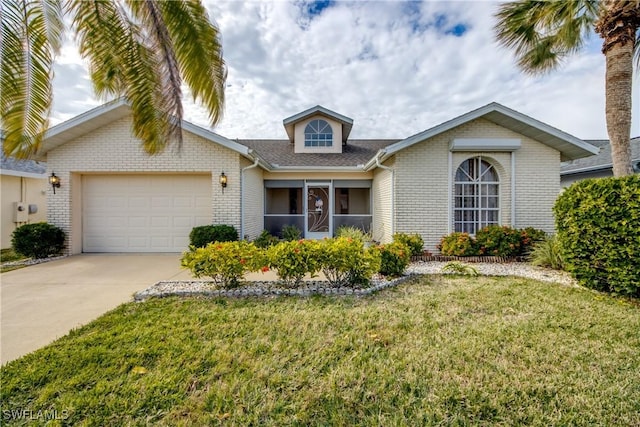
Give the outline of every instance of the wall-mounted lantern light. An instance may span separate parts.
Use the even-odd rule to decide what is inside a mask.
[[[56,188],[60,188],[61,184],[60,178],[57,176],[52,172],[51,176],[49,178],[49,183],[51,184],[53,191],[54,195],[55,193]]]
[[[219,180],[220,184],[222,188],[222,192],[224,193],[224,190],[227,186],[227,177],[223,171],[220,175]]]

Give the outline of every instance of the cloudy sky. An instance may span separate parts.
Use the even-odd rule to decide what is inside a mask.
[[[224,118],[213,131],[229,138],[287,138],[281,120],[318,104],[355,120],[351,138],[404,138],[494,101],[584,139],[607,138],[604,111],[604,56],[600,53],[601,40],[594,34],[582,53],[571,58],[559,69],[543,76],[527,76],[516,68],[511,53],[496,44],[492,30],[497,3],[481,1],[416,2],[400,1],[205,1],[211,18],[220,27],[228,73]],[[73,44],[68,43],[55,66],[53,125],[101,104],[93,94],[84,66]],[[209,128],[205,110],[190,102],[190,96],[185,93],[185,120]],[[634,77],[633,121],[632,136],[640,136],[640,77]]]

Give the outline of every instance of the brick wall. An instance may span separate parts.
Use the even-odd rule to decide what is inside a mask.
[[[47,153],[48,174],[55,172],[61,179],[62,185],[54,195],[49,186],[48,193],[48,221],[60,227],[67,233],[69,254],[81,252],[81,175],[87,173],[211,173],[212,185],[212,197],[211,222],[229,224],[240,230],[240,155],[226,148],[185,131],[182,149],[178,152],[174,147],[170,147],[162,154],[151,156],[143,151],[139,141],[131,134],[131,122],[129,118],[123,118],[60,146]],[[228,185],[223,194],[219,181],[219,175],[223,170],[228,177]]]

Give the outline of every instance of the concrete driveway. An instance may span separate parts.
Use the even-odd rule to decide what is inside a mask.
[[[4,364],[35,350],[66,334],[72,329],[87,323],[123,303],[132,300],[133,294],[162,280],[187,280],[192,277],[189,272],[180,268],[179,254],[83,254],[0,274],[0,363]]]

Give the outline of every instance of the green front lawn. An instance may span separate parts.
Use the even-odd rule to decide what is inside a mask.
[[[47,347],[2,367],[2,425],[28,421],[20,412],[35,418],[56,415],[60,424],[101,425],[354,425],[640,425],[640,305],[585,290],[515,278],[426,277],[367,298],[188,299],[166,298],[126,304]]]

